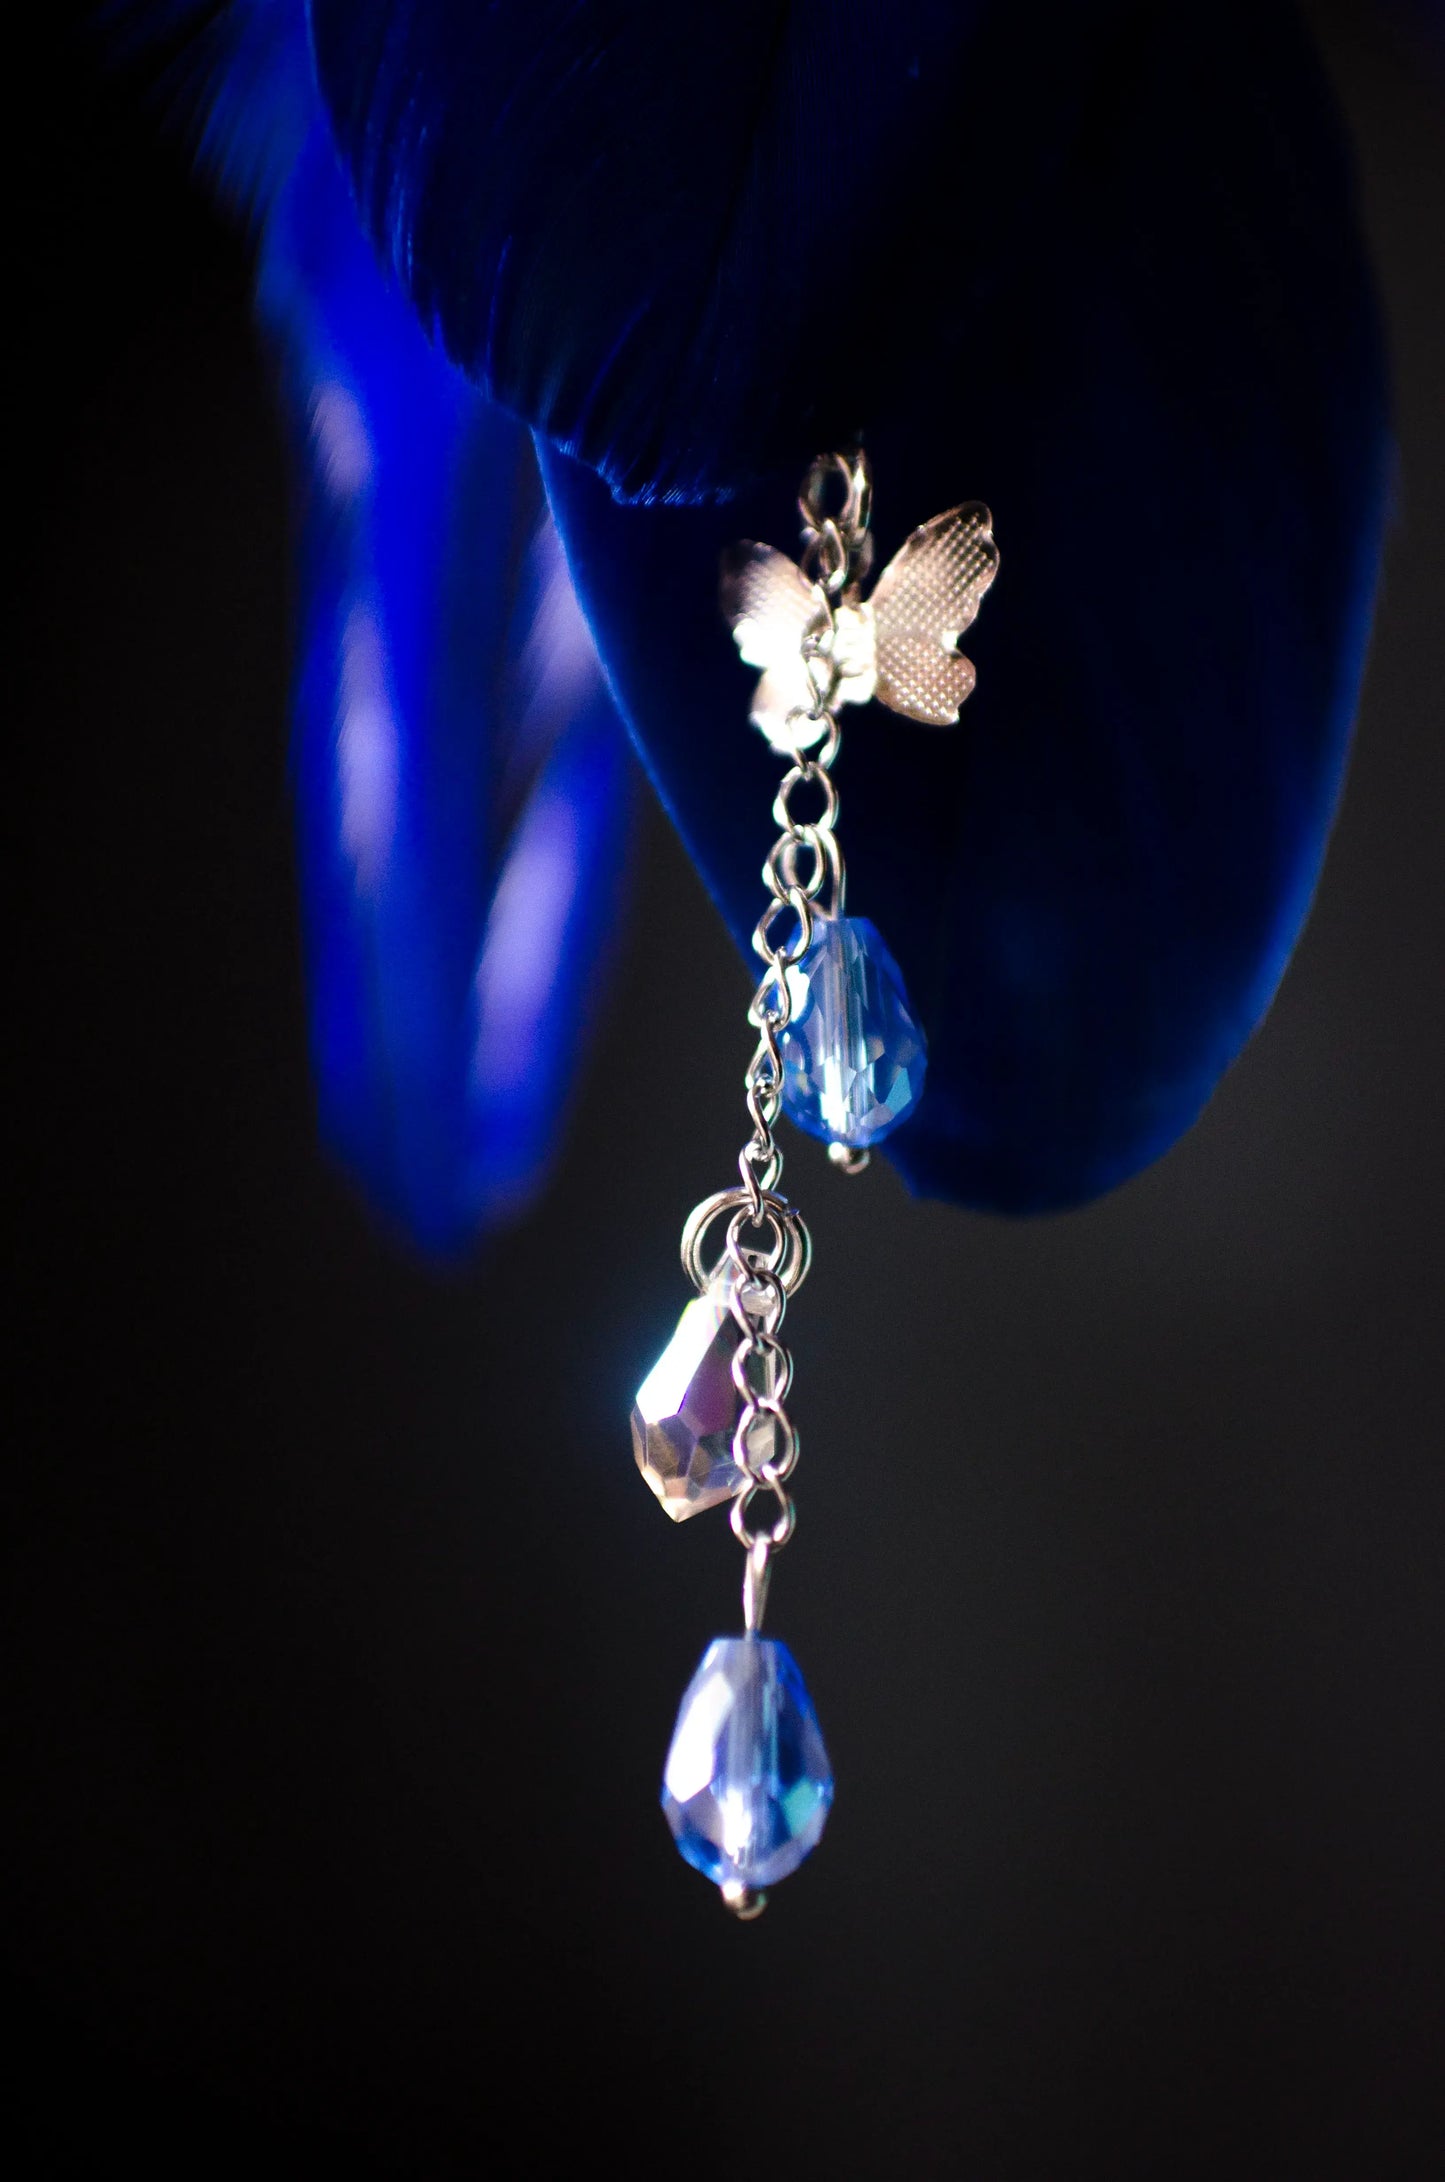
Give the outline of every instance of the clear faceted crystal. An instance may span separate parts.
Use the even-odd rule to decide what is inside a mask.
[[[740,1332],[731,1308],[736,1273],[726,1257],[709,1283],[708,1290],[686,1305],[673,1337],[639,1389],[630,1419],[637,1466],[667,1514],[677,1521],[734,1497],[745,1481],[732,1456],[733,1437],[743,1403],[731,1373]],[[765,1413],[749,1433],[749,1458],[759,1463],[774,1453],[773,1425]]]
[[[680,1850],[688,1862],[717,1884],[764,1888],[793,1872],[820,1840],[833,1795],[833,1777],[811,1701],[795,1660],[784,1643],[755,1636],[716,1639],[709,1647],[682,1700],[664,1772],[661,1804]]]
[[[815,1136],[861,1149],[879,1141],[912,1111],[922,1093],[926,1069],[926,1040],[911,1011],[899,969],[873,923],[862,918],[816,919],[811,947],[787,976],[792,1006],[791,1020],[781,1040],[784,1108],[796,1124]]]

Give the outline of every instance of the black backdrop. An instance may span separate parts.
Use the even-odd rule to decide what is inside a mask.
[[[279,437],[247,312],[247,258],[134,105],[58,34],[12,120],[11,284],[21,373],[11,497],[22,546],[8,806],[22,891],[9,951],[18,1375],[7,1446],[5,1938],[17,2020],[6,2041],[23,2172],[93,2172],[134,2157],[158,2173],[546,2174],[620,2157],[635,2174],[1406,2176],[1435,2171],[1442,1985],[1442,974],[1445,173],[1439,83],[1385,19],[1345,10],[1326,23],[1356,133],[1397,353],[1403,484],[1354,771],[1314,917],[1270,1021],[1188,1141],[1109,1203],[1019,1228],[910,1203],[886,1171],[846,1185],[804,1146],[792,1171],[817,1224],[818,1269],[798,1307],[803,1525],[773,1617],[805,1661],[840,1777],[826,1846],[749,1930],[676,1857],[653,1800],[675,1700],[705,1639],[735,1622],[736,1553],[717,1522],[669,1531],[634,1475],[624,1422],[631,1392],[679,1306],[675,1230],[737,1145],[742,976],[665,826],[647,818],[628,946],[552,1191],[463,1276],[439,1277],[384,1240],[313,1144],[284,767],[288,539]]]

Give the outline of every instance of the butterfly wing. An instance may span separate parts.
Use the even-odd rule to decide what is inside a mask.
[[[810,701],[801,652],[802,638],[813,607],[813,590],[792,560],[768,545],[746,541],[730,549],[722,556],[721,603],[744,663],[762,669],[751,707],[751,719],[777,750],[788,750],[819,739],[823,730],[798,721],[795,714]]]
[[[877,680],[874,694],[886,706],[922,723],[941,726],[954,723],[976,680],[973,665],[955,649],[959,638],[975,618],[982,597],[996,575],[999,561],[988,508],[974,501],[947,511],[914,530],[879,578],[872,600],[876,626]]]
[[[812,605],[812,591],[796,565],[786,555],[768,545],[745,541],[723,554],[720,600],[744,662],[766,670],[798,655]]]

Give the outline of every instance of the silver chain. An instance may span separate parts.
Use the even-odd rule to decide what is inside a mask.
[[[793,1013],[788,974],[811,946],[815,914],[842,916],[846,876],[836,832],[840,798],[830,774],[839,754],[838,692],[842,669],[835,655],[839,607],[871,561],[869,470],[861,451],[818,458],[807,473],[798,503],[803,525],[802,573],[812,584],[813,605],[800,642],[810,701],[789,714],[799,733],[772,809],[779,832],[762,870],[770,898],[754,931],[751,945],[765,966],[747,1014],[759,1037],[744,1080],[752,1132],[739,1154],[740,1186],[717,1193],[696,1208],[683,1231],[683,1263],[701,1292],[723,1277],[740,1335],[731,1373],[742,1403],[732,1442],[732,1457],[745,1482],[731,1506],[732,1529],[747,1553],[743,1592],[744,1626],[752,1634],[762,1626],[772,1559],[792,1538],[796,1511],[787,1483],[798,1460],[799,1437],[784,1407],[792,1380],[792,1357],[779,1337],[787,1300],[806,1275],[812,1245],[800,1215],[780,1194],[784,1156],[773,1132],[782,1103],[782,1038]],[[709,1272],[700,1257],[706,1231],[725,1210],[730,1213],[724,1257]],[[829,1155],[850,1172],[866,1166],[868,1154],[834,1144]],[[821,805],[811,817],[798,817],[793,802],[812,791]]]

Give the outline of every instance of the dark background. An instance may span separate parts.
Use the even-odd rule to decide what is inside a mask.
[[[1396,356],[1402,486],[1350,785],[1313,919],[1269,1021],[1188,1141],[1112,1200],[1070,1217],[1016,1227],[910,1202],[887,1170],[847,1185],[804,1145],[789,1168],[819,1247],[796,1317],[803,1521],[771,1617],[805,1663],[840,1779],[824,1849],[746,1930],[677,1858],[654,1801],[674,1704],[707,1637],[735,1626],[738,1555],[719,1519],[670,1531],[636,1478],[625,1429],[630,1396],[683,1300],[674,1247],[682,1214],[729,1173],[739,1136],[743,977],[675,843],[649,814],[628,946],[551,1193],[464,1276],[438,1277],[382,1238],[313,1142],[284,766],[288,540],[280,438],[248,313],[247,255],[160,140],[131,78],[109,81],[60,30],[12,120],[13,504],[21,544],[8,805],[22,890],[9,952],[18,1375],[6,1442],[4,1937],[15,2019],[4,2043],[22,2172],[435,2174],[622,2171],[673,2176],[1415,2176],[1438,2172],[1445,1900],[1441,1734],[1445,1437],[1442,1360],[1445,544],[1445,101],[1417,20],[1317,9],[1356,136]]]

